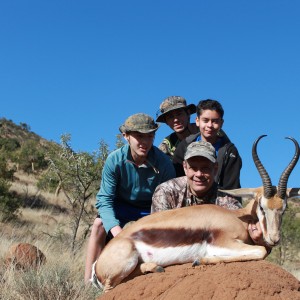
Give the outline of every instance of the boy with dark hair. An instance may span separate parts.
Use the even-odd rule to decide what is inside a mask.
[[[233,189],[240,188],[240,172],[242,165],[242,161],[237,149],[222,129],[224,121],[224,110],[221,104],[216,100],[208,99],[199,101],[197,108],[197,112],[196,123],[199,128],[199,133],[191,135],[183,140],[178,146],[174,152],[173,161],[176,171],[176,177],[185,176],[182,164],[183,162],[185,153],[188,145],[196,141],[201,141],[210,142],[214,147],[217,154],[218,170],[215,176],[215,181],[218,185],[218,189]]]

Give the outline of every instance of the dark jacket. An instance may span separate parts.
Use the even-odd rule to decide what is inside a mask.
[[[218,189],[233,189],[240,188],[240,171],[242,167],[242,160],[235,145],[229,139],[225,133],[221,138],[222,142],[221,146],[218,151],[217,157],[218,165],[218,171],[215,180],[218,184]],[[197,140],[201,133],[190,135],[190,136],[180,142],[176,149],[172,160],[176,171],[176,177],[184,176],[185,175],[182,164],[184,159],[184,155],[189,144]]]
[[[163,152],[169,156],[171,159],[177,147],[177,146],[181,141],[178,137],[175,131],[169,135],[170,136],[165,137],[161,143],[158,148]],[[199,127],[194,123],[190,123],[188,129],[190,133],[191,134],[195,134],[199,132]]]

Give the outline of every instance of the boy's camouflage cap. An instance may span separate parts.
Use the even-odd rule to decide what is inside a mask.
[[[119,127],[120,132],[123,133],[130,132],[134,131],[142,133],[149,133],[154,132],[158,129],[159,125],[159,124],[155,123],[152,117],[146,114],[142,113],[138,113],[131,116],[127,118],[124,124]]]
[[[192,157],[196,157],[199,156],[204,157],[208,159],[212,162],[215,163],[216,161],[216,153],[215,149],[212,145],[211,143],[203,141],[198,141],[196,142],[192,142],[192,143],[188,145],[184,158],[186,160]]]
[[[168,112],[181,108],[188,110],[190,114],[192,114],[196,112],[196,106],[193,104],[187,105],[186,101],[183,97],[179,96],[170,96],[166,98],[165,98],[163,102],[161,103],[160,108],[160,109],[157,114],[156,122],[160,122],[165,123],[165,116]]]

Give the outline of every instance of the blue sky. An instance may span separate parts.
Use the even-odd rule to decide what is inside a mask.
[[[71,133],[73,147],[77,151],[92,151],[97,149],[100,140],[105,140],[113,150],[118,129],[128,116],[135,113],[144,112],[154,117],[162,100],[169,95],[183,95],[188,102],[197,104],[199,100],[210,98],[220,100],[225,110],[225,122],[223,128],[237,147],[243,159],[241,182],[243,187],[261,186],[261,180],[254,166],[251,156],[251,148],[254,140],[263,133],[269,135],[258,144],[258,152],[275,185],[294,152],[293,143],[284,137],[291,136],[300,141],[299,119],[300,97],[300,2],[296,0],[284,1],[257,1],[236,0],[220,1],[187,0],[117,1],[12,0],[0,2],[0,115],[17,123],[27,123],[34,132],[47,139],[59,142],[62,133]],[[300,162],[289,178],[288,186],[300,187]],[[155,146],[171,131],[163,123],[157,133]]]

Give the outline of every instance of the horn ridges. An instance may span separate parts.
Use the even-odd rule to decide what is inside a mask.
[[[281,199],[285,199],[288,179],[292,171],[296,165],[298,161],[300,153],[299,146],[298,142],[293,138],[291,137],[286,137],[286,139],[289,139],[293,141],[295,145],[295,153],[292,159],[286,168],[283,172],[279,180],[278,186],[278,190],[277,194]]]
[[[254,163],[259,173],[263,183],[264,193],[264,197],[266,197],[268,199],[272,197],[273,195],[272,183],[270,177],[268,173],[261,162],[257,154],[257,145],[260,140],[261,139],[268,135],[260,135],[254,143],[252,149],[252,155]]]

